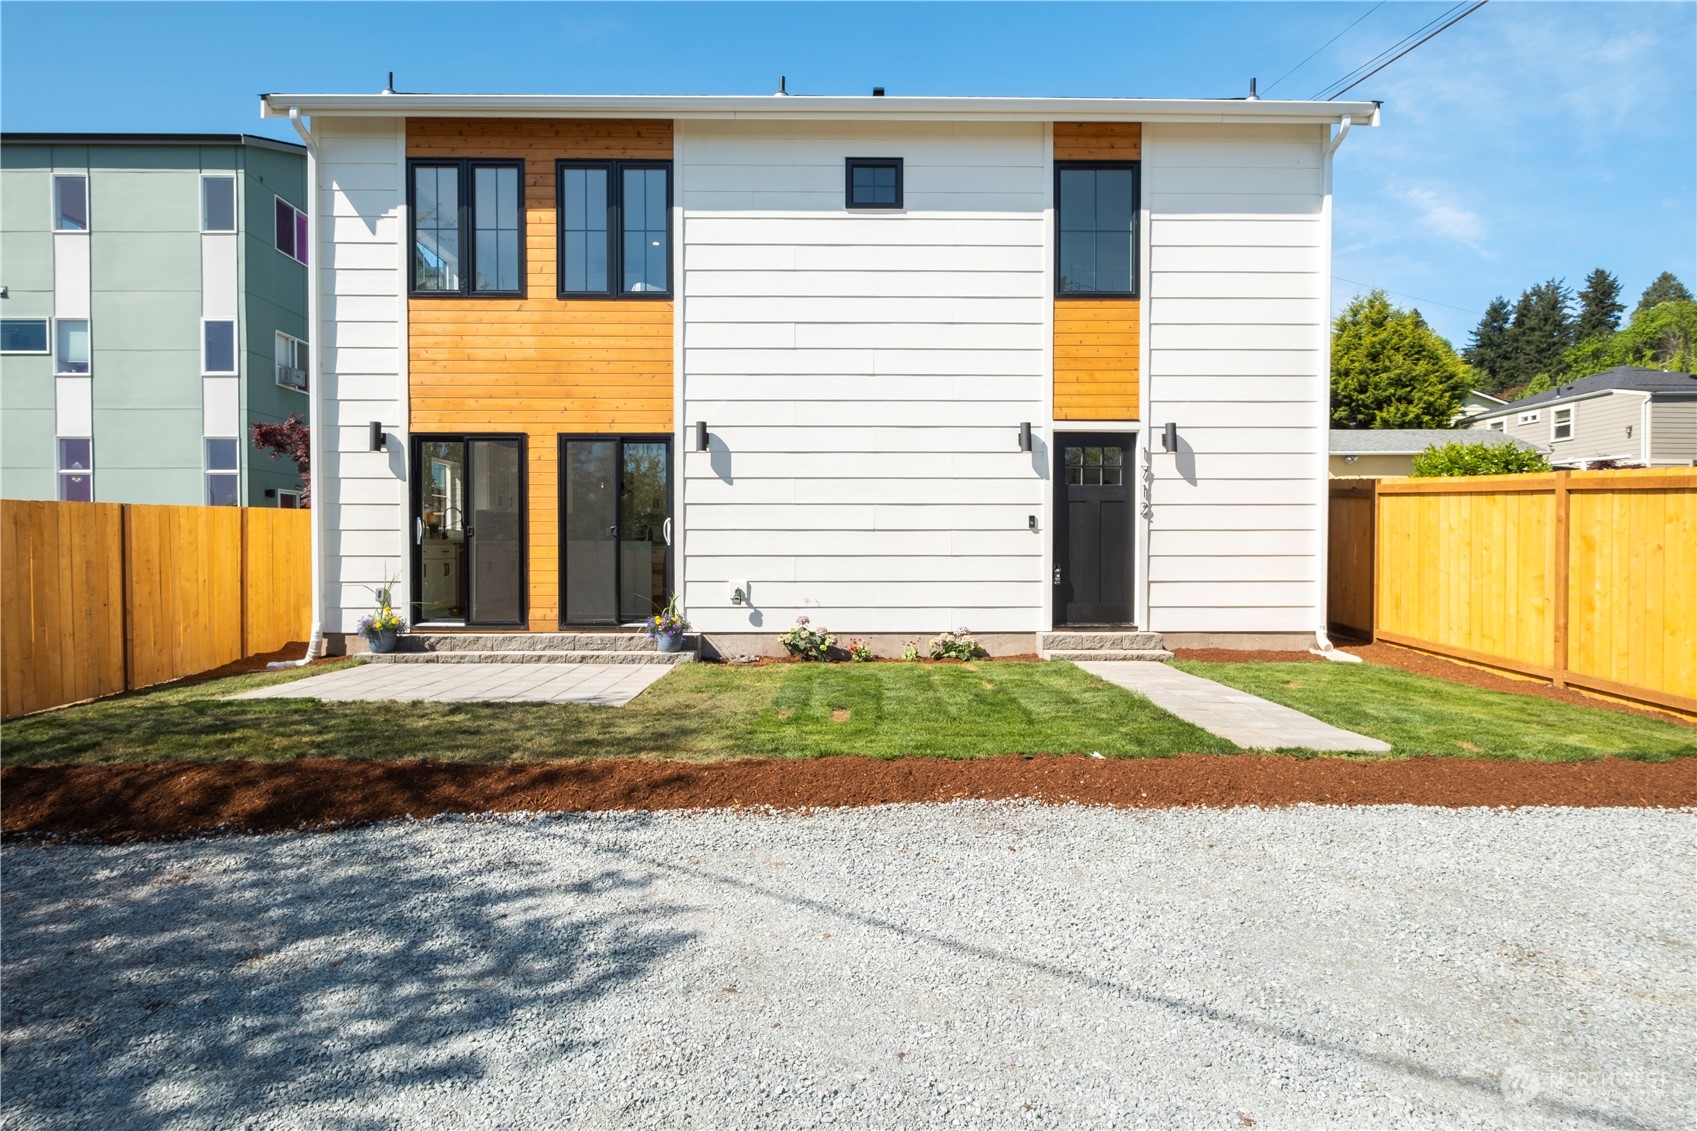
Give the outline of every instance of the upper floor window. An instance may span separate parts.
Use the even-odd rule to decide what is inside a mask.
[[[88,375],[90,370],[89,325],[87,320],[58,319],[55,324],[56,334],[55,373],[61,375]]]
[[[229,320],[203,320],[203,375],[238,374],[237,363],[236,323]]]
[[[559,229],[558,293],[562,297],[581,295],[644,297],[668,297],[671,292],[671,162],[600,162],[560,161],[557,166]]]
[[[1537,423],[1540,419],[1540,411],[1520,412],[1517,417],[1517,425],[1524,425],[1532,423]]]
[[[1573,438],[1574,424],[1574,409],[1571,407],[1555,408],[1552,414],[1552,425],[1551,440],[1567,440]]]
[[[276,361],[276,380],[278,384],[304,392],[308,390],[308,374],[310,366],[308,343],[279,331],[276,335],[275,357]]]
[[[1499,419],[1490,422],[1487,426],[1487,429],[1502,432],[1506,432],[1506,420]]]
[[[899,158],[861,158],[850,157],[845,160],[846,195],[845,206],[850,209],[885,209],[898,210],[903,207],[903,160]]]
[[[49,352],[49,321],[45,318],[7,318],[0,321],[0,353],[13,354],[45,354]]]
[[[206,175],[201,178],[202,194],[202,232],[236,232],[236,190],[234,177],[223,175]]]
[[[412,253],[410,289],[415,294],[524,295],[523,224],[524,165],[521,160],[472,159],[459,161],[416,161],[409,163]]]
[[[86,175],[58,175],[53,178],[54,196],[54,230],[80,232],[89,231],[88,187]]]
[[[275,246],[279,251],[303,264],[308,263],[308,245],[307,214],[280,197],[275,197]]]
[[[1057,240],[1056,289],[1060,295],[1136,296],[1137,268],[1138,164],[1130,162],[1061,162],[1056,164]]]

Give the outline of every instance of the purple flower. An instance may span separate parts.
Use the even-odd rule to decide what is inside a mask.
[[[957,635],[965,636],[970,634],[970,629],[963,626],[958,629]]]
[[[799,625],[806,625],[810,623],[809,619],[806,615],[796,617],[796,623]]]

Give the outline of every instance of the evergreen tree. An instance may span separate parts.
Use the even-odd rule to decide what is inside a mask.
[[[1587,276],[1585,288],[1579,293],[1580,310],[1576,330],[1576,341],[1582,341],[1614,332],[1620,325],[1620,315],[1626,309],[1620,301],[1621,286],[1617,277],[1599,267]]]
[[[1680,280],[1670,272],[1664,271],[1645,289],[1634,312],[1635,316],[1664,302],[1675,301],[1692,301],[1694,296]]]
[[[1565,372],[1564,355],[1574,344],[1575,324],[1569,308],[1573,295],[1560,279],[1550,279],[1523,292],[1515,307],[1511,328],[1511,354],[1508,378],[1499,388],[1508,388],[1521,385],[1539,373],[1547,373],[1557,378]]]
[[[1385,291],[1376,290],[1354,298],[1334,323],[1332,350],[1332,426],[1342,428],[1440,428],[1449,427],[1469,386],[1471,372],[1447,342],[1428,327],[1417,310],[1405,311],[1389,303]]]
[[[1464,353],[1466,360],[1482,376],[1482,390],[1494,393],[1507,386],[1497,378],[1503,370],[1511,354],[1511,309],[1505,298],[1499,295],[1492,300],[1478,325],[1472,333],[1470,344]]]

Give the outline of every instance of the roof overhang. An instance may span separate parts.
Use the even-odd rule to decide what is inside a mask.
[[[1334,124],[1347,115],[1354,124],[1379,125],[1379,103],[1210,99],[944,97],[818,96],[447,94],[307,94],[272,93],[261,95],[261,117],[288,117],[292,107],[302,114],[371,117],[505,117],[769,119],[1060,121],[1125,121],[1215,124]]]

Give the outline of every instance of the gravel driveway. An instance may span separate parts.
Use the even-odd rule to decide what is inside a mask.
[[[1693,814],[1642,810],[1442,810],[1405,807],[1134,811],[975,802],[777,815],[727,813],[428,820],[339,832],[125,846],[12,846],[4,849],[4,1107],[7,1127],[491,1127],[1108,1126],[1689,1126],[1697,1120]]]

